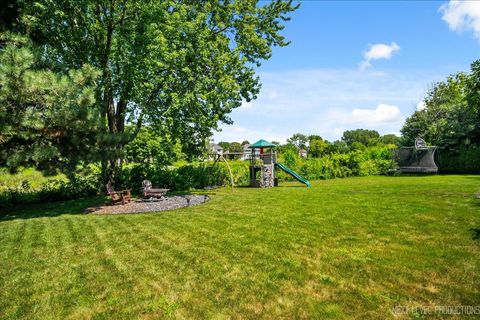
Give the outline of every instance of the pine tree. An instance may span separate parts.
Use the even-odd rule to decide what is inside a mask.
[[[77,70],[72,70],[65,75],[57,74],[49,70],[36,67],[35,55],[25,38],[15,36],[11,36],[6,45],[0,49],[0,166],[5,166],[13,170],[21,165],[32,165],[46,170],[65,169],[72,169],[80,160],[89,160],[97,150],[98,111],[94,106],[95,99],[94,92],[95,79],[99,74],[91,67],[86,65]]]

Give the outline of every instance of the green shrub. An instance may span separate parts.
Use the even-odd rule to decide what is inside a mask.
[[[473,146],[468,147],[462,147],[457,150],[441,150],[437,151],[437,164],[439,168],[439,172],[443,173],[478,174],[480,173],[480,148]]]
[[[173,167],[161,167],[151,164],[128,164],[116,172],[115,189],[132,189],[132,193],[137,193],[141,190],[143,180],[150,180],[154,186],[171,189],[173,191],[200,189],[210,186],[230,185],[230,178],[226,164],[222,162],[213,163],[213,161],[186,164]],[[389,147],[372,147],[362,150],[357,150],[346,153],[327,154],[319,158],[304,159],[300,157],[292,150],[287,149],[284,154],[279,154],[279,161],[309,180],[328,179],[372,175],[386,174],[395,167]],[[69,180],[49,180],[37,189],[32,188],[29,181],[24,181],[17,187],[12,187],[0,192],[0,207],[16,204],[75,199],[101,194],[105,194],[105,188],[102,184],[100,170],[96,168],[90,168],[90,173],[85,175],[75,175]],[[232,173],[234,184],[240,186],[249,184],[249,161],[241,161],[228,161]],[[277,175],[280,181],[287,181],[294,179],[279,169]]]
[[[222,162],[217,162],[214,166],[212,162],[199,162],[175,167],[160,168],[152,165],[138,164],[128,166],[124,168],[118,176],[116,183],[119,187],[128,187],[133,189],[133,191],[138,191],[141,187],[141,182],[146,179],[151,181],[154,186],[176,190],[180,190],[201,189],[210,186],[226,185],[230,184],[230,177],[226,165]],[[248,170],[249,162],[245,161],[229,161],[235,186],[248,184]]]
[[[1,192],[10,188],[15,188],[23,183],[23,181],[28,181],[32,188],[37,189],[41,187],[45,183],[49,180],[60,180],[67,181],[66,175],[62,174],[57,174],[53,176],[44,176],[41,171],[36,170],[33,168],[27,168],[19,167],[16,173],[10,173],[7,168],[0,168],[0,192]]]
[[[303,159],[294,153],[290,152],[279,156],[279,161],[306,178],[310,180],[324,179],[343,178],[353,176],[382,175],[387,174],[396,167],[392,157],[391,147],[387,146],[376,146],[359,150],[351,151],[347,153],[338,153],[328,154],[318,158]],[[291,176],[286,174],[282,171],[276,171],[280,181],[285,181],[294,180]]]
[[[65,200],[82,198],[99,194],[100,176],[92,174],[92,175],[85,176],[75,175],[67,181],[63,180],[49,180],[42,185],[39,189],[33,189],[28,181],[24,180],[20,186],[16,187],[11,187],[5,190],[0,193],[0,207],[5,207],[17,204],[37,203],[38,202]]]

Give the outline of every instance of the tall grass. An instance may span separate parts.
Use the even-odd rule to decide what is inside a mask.
[[[67,181],[67,177],[63,174],[58,174],[51,176],[46,176],[41,172],[33,168],[20,168],[17,173],[12,174],[5,168],[0,168],[0,192],[10,188],[16,188],[24,186],[28,184],[32,188],[36,190],[49,181]]]

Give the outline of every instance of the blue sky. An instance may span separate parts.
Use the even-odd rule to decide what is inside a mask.
[[[282,48],[274,48],[272,58],[256,69],[262,83],[262,89],[257,100],[244,104],[230,113],[234,125],[221,125],[222,131],[214,135],[214,141],[255,141],[261,138],[283,142],[294,133],[318,134],[329,140],[339,139],[344,130],[366,128],[378,130],[381,134],[398,133],[406,117],[419,107],[426,91],[434,83],[457,71],[468,71],[471,62],[480,58],[480,1],[363,1],[302,1],[299,9],[293,13],[283,33],[292,44]]]

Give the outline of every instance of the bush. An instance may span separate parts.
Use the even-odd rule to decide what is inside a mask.
[[[437,151],[437,164],[439,168],[440,173],[475,174],[480,174],[480,148],[475,146],[470,146],[469,148],[465,147],[462,147],[458,150],[441,150]]]
[[[133,194],[139,192],[142,186],[142,180],[150,180],[154,186],[166,188],[176,191],[196,189],[200,189],[210,186],[230,185],[230,177],[225,163],[217,162],[214,166],[212,162],[199,162],[173,167],[161,167],[151,164],[128,164],[116,173],[115,188],[120,189],[132,189]],[[386,174],[395,167],[389,147],[371,147],[363,150],[357,150],[346,153],[327,154],[319,158],[304,159],[291,150],[285,150],[284,154],[279,154],[279,161],[309,180],[341,178],[347,177]],[[0,207],[23,203],[29,203],[75,199],[101,194],[105,194],[105,188],[102,184],[100,170],[90,170],[89,175],[75,175],[67,181],[63,180],[49,180],[38,189],[33,189],[28,181],[23,181],[21,185],[15,188],[9,188],[0,193]],[[235,186],[249,185],[249,161],[229,161]],[[287,181],[294,179],[279,169],[277,174],[280,181]]]
[[[134,192],[140,190],[142,181],[146,179],[151,181],[154,186],[166,188],[173,190],[181,190],[200,189],[209,186],[227,185],[230,184],[230,177],[226,165],[221,162],[216,163],[214,167],[211,162],[200,162],[176,167],[164,168],[160,168],[153,166],[136,164],[124,168],[118,177],[116,182],[119,187],[126,187],[133,188]],[[235,185],[243,185],[248,183],[248,169],[249,163],[245,161],[230,161],[229,164],[231,168],[234,182]]]
[[[380,175],[388,174],[391,170],[395,168],[395,162],[393,161],[391,147],[389,146],[377,146],[360,150],[356,150],[345,153],[336,153],[330,154],[317,158],[304,159],[291,152],[279,156],[279,161],[283,163],[309,180],[326,179],[341,178],[355,176]],[[280,181],[293,180],[293,178],[281,171],[277,171],[278,175]]]
[[[59,180],[49,180],[42,185],[40,189],[32,189],[28,180],[24,180],[21,185],[15,188],[10,187],[0,193],[0,207],[5,207],[17,204],[35,203],[49,201],[56,201],[82,198],[99,194],[100,188],[100,175],[92,174],[87,176],[74,175],[69,181]]]

